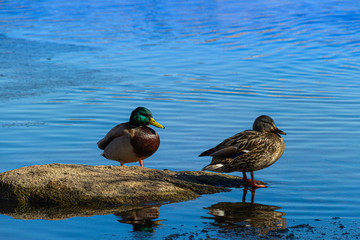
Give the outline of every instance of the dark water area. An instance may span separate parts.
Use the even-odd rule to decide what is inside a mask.
[[[251,128],[255,117],[264,114],[271,115],[278,127],[288,134],[284,137],[286,149],[279,161],[270,167],[255,173],[256,178],[267,183],[269,188],[256,190],[252,204],[250,192],[244,197],[244,189],[236,188],[229,192],[203,196],[191,201],[149,207],[128,213],[87,216],[74,216],[60,220],[28,219],[40,212],[49,213],[38,209],[24,215],[13,215],[20,210],[5,203],[0,203],[0,231],[6,239],[189,239],[204,239],[208,236],[219,239],[267,237],[271,239],[284,238],[354,239],[360,236],[356,226],[359,221],[360,205],[360,167],[359,163],[360,103],[359,65],[360,59],[360,4],[355,1],[180,1],[176,2],[160,1],[0,1],[0,119],[1,137],[0,144],[0,172],[32,165],[53,163],[101,165],[118,164],[101,157],[95,143],[115,124],[127,121],[130,113],[136,106],[146,106],[166,129],[156,129],[161,139],[160,149],[144,162],[145,167],[157,169],[181,170],[201,170],[211,159],[196,157],[203,151],[238,132]]]

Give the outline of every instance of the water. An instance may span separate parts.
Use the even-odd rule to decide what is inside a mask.
[[[2,137],[0,148],[0,171],[5,171],[35,164],[68,163],[99,165],[116,164],[101,157],[95,143],[116,123],[127,121],[130,112],[137,106],[146,106],[166,129],[156,129],[161,138],[161,147],[152,157],[144,161],[146,167],[158,169],[183,170],[199,170],[211,160],[197,157],[199,153],[240,131],[250,128],[255,118],[263,113],[273,117],[277,126],[288,134],[284,137],[287,150],[276,164],[255,174],[256,178],[269,183],[269,188],[256,190],[255,204],[250,212],[263,213],[265,217],[253,221],[261,224],[264,219],[272,226],[292,226],[299,223],[324,224],[325,230],[339,234],[352,229],[353,223],[358,221],[360,209],[359,191],[360,167],[357,163],[359,153],[360,109],[359,69],[360,51],[359,3],[352,1],[186,1],[175,2],[169,1],[28,1],[18,1],[1,1],[0,6],[0,93],[0,125]],[[109,215],[86,217],[76,217],[60,221],[15,219],[7,215],[0,215],[1,234],[8,239],[120,239],[147,238],[160,239],[170,235],[175,239],[190,238],[189,234],[205,238],[207,234],[227,238],[223,231],[233,224],[229,219],[236,218],[235,225],[244,224],[245,220],[240,217],[249,206],[242,204],[243,189],[234,189],[230,192],[203,196],[195,200],[160,206],[158,217],[149,220],[154,232],[138,231],[121,216]],[[348,224],[344,230],[335,227],[334,222],[338,217]],[[216,213],[226,211],[229,218],[216,219]],[[259,225],[253,225],[260,231]]]

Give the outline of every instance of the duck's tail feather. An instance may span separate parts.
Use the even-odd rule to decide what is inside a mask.
[[[224,170],[224,166],[225,168],[224,164],[220,164],[222,163],[218,164],[215,164],[211,165],[211,164],[206,166],[201,170],[204,171],[208,171],[219,172],[223,172]]]
[[[209,150],[202,152],[199,156],[199,157],[204,156],[210,156],[211,152],[212,154],[214,150],[213,149],[209,149]]]

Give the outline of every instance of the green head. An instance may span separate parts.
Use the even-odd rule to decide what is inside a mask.
[[[155,121],[150,110],[144,107],[137,107],[136,109],[132,111],[129,122],[130,122],[130,125],[134,127],[151,125],[161,128],[165,128],[163,126]]]

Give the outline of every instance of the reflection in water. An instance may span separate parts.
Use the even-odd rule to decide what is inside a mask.
[[[154,228],[160,225],[163,220],[154,220],[159,218],[159,210],[160,206],[149,206],[138,209],[131,209],[131,206],[106,207],[102,208],[90,208],[78,206],[60,207],[52,205],[40,204],[20,205],[13,201],[0,200],[0,214],[10,216],[15,219],[30,220],[36,220],[40,219],[45,220],[63,220],[75,217],[87,217],[97,215],[106,215],[113,214],[121,218],[118,222],[122,223],[131,224],[133,225],[133,231],[150,232],[154,232]]]
[[[211,219],[215,221],[210,224],[224,230],[232,230],[230,231],[239,230],[250,229],[254,230],[260,234],[266,234],[270,231],[274,230],[283,229],[286,227],[286,219],[282,217],[286,215],[284,212],[275,211],[281,209],[280,207],[260,204],[256,204],[252,202],[248,203],[245,201],[247,190],[245,187],[242,202],[221,202],[214,204],[209,207],[204,209],[209,210],[210,217],[208,216],[202,218]],[[254,201],[255,190],[251,190],[252,194],[251,200]]]
[[[15,219],[32,220],[36,220],[40,219],[45,220],[63,220],[75,217],[87,217],[97,215],[108,215],[113,214],[122,218],[119,222],[124,223],[129,223],[134,225],[134,231],[139,228],[140,231],[142,224],[143,229],[156,226],[162,221],[151,221],[159,217],[159,206],[143,207],[145,208],[136,209],[130,206],[98,207],[75,206],[62,207],[44,204],[35,204],[23,205],[19,204],[14,201],[0,200],[0,214],[10,216]]]
[[[246,197],[248,189],[251,193],[251,204],[254,204],[255,196],[255,192],[257,188],[251,188],[249,190],[246,186],[243,190],[243,194],[242,201],[244,204],[246,201]]]
[[[139,209],[133,210],[128,211],[115,214],[115,216],[121,217],[121,220],[117,220],[121,223],[133,224],[133,231],[152,232],[154,232],[154,228],[162,224],[159,223],[163,220],[158,220],[154,221],[155,218],[156,220],[159,216],[159,210],[160,206],[154,206],[150,207],[147,207]]]

